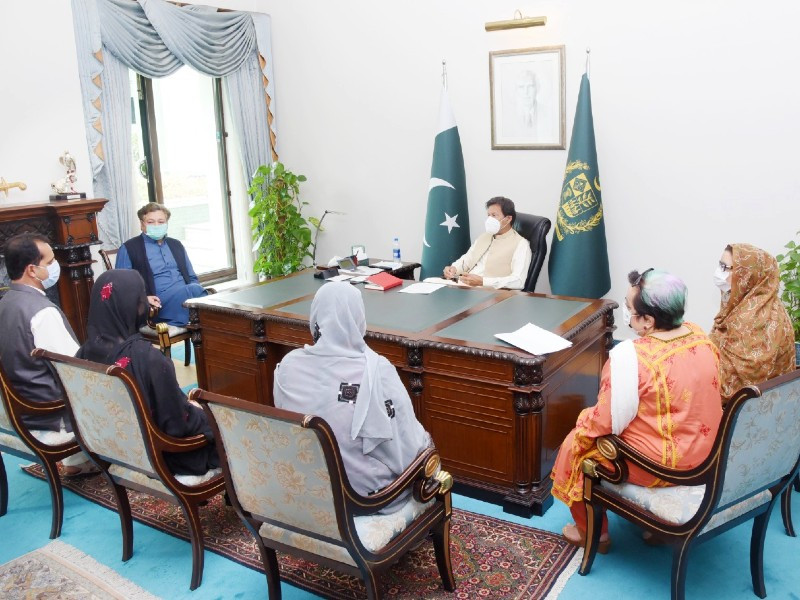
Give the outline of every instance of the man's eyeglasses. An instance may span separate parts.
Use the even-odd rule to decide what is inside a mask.
[[[723,272],[727,272],[732,270],[732,266],[729,266],[724,263],[725,262],[719,261],[719,263],[718,263],[720,268]]]
[[[632,286],[637,286],[641,288],[641,284],[643,283],[644,278],[646,274],[654,270],[654,268],[649,268],[640,274],[638,278],[636,278],[632,284]]]

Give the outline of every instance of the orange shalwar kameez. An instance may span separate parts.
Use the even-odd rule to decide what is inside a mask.
[[[690,333],[666,342],[650,335],[634,340],[638,364],[639,405],[637,414],[620,435],[621,439],[653,460],[671,468],[688,469],[697,465],[708,456],[719,426],[722,414],[718,376],[719,362],[717,350],[699,326],[687,322]],[[583,503],[583,475],[580,465],[585,458],[593,458],[604,464],[608,464],[596,448],[595,439],[611,433],[611,380],[609,359],[603,367],[597,404],[582,411],[573,430],[567,435],[561,446],[551,474],[553,481],[552,495],[569,506],[579,528],[585,532],[586,518]],[[647,487],[668,485],[630,464],[628,482]]]

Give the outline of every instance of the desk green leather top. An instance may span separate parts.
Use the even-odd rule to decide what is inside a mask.
[[[280,279],[245,289],[229,293],[214,294],[212,299],[262,309],[310,294],[314,294],[323,283],[323,280],[314,278],[311,273]]]
[[[494,333],[506,333],[514,331],[530,322],[546,330],[553,331],[564,322],[588,306],[588,302],[518,295],[508,298],[441,330],[434,333],[435,336],[462,340],[475,343],[513,347],[505,342],[494,337]]]
[[[467,290],[445,287],[429,295],[415,294],[399,294],[400,286],[384,292],[374,290],[364,289],[362,285],[357,285],[364,299],[368,329],[380,328],[412,333],[424,330],[480,303],[490,298],[496,293],[492,290]],[[283,306],[279,311],[296,314],[308,318],[310,312],[311,300],[305,300]],[[417,282],[403,281],[403,288]]]

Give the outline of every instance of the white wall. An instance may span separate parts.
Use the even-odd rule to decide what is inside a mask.
[[[776,0],[758,5],[740,0],[726,1],[641,3],[633,0],[595,1],[488,2],[447,0],[393,2],[286,0],[220,0],[211,4],[272,14],[280,156],[288,167],[309,177],[302,191],[314,215],[326,209],[344,210],[346,216],[329,216],[320,239],[320,256],[345,253],[352,243],[365,243],[371,256],[389,256],[392,236],[400,236],[404,259],[419,259],[440,87],[441,59],[447,59],[450,93],[464,148],[473,236],[482,223],[484,200],[499,193],[514,199],[520,210],[554,217],[567,151],[491,151],[487,53],[496,50],[566,44],[567,61],[567,124],[569,137],[586,46],[592,47],[592,97],[613,284],[609,298],[622,299],[628,269],[658,266],[685,278],[690,290],[688,317],[707,328],[717,309],[718,297],[710,279],[724,244],[744,240],[777,254],[800,227],[800,195],[794,182],[800,126],[796,110],[798,50],[793,41],[800,5],[791,0]],[[56,158],[67,147],[77,156],[81,186],[89,180],[69,3],[55,0],[1,3],[2,21],[17,23],[0,34],[3,70],[24,85],[5,85],[1,96],[0,176],[28,181],[26,197],[45,196],[50,181],[61,175]],[[510,18],[517,7],[530,16],[547,15],[547,26],[487,34],[484,22]],[[550,290],[544,268],[538,290]]]
[[[519,210],[554,217],[560,191],[567,151],[491,151],[487,53],[495,50],[566,44],[567,61],[567,122],[569,138],[586,47],[591,47],[592,96],[613,286],[608,298],[623,298],[629,269],[659,266],[684,278],[690,291],[687,317],[707,328],[717,310],[719,297],[710,278],[725,243],[750,242],[777,254],[800,227],[800,194],[793,175],[799,159],[800,120],[797,115],[797,45],[793,42],[800,4],[787,0],[757,5],[745,1],[599,2],[590,0],[461,2],[454,0],[379,3],[357,0],[332,2],[259,0],[239,6],[272,14],[281,158],[289,167],[308,176],[304,194],[316,213],[326,208],[347,211],[347,217],[330,217],[319,247],[322,256],[344,252],[352,242],[365,243],[371,256],[389,256],[392,235],[399,235],[405,259],[419,259],[440,86],[441,58],[447,59],[450,93],[464,148],[473,237],[483,222],[483,201],[499,193],[514,199]],[[548,16],[546,27],[486,33],[484,22],[510,18],[518,7],[527,16]],[[545,268],[537,290],[550,290]]]
[[[24,181],[27,185],[27,191],[10,190],[7,198],[0,193],[0,205],[25,203],[48,202],[50,183],[64,177],[65,171],[57,159],[67,149],[75,157],[77,165],[77,188],[92,197],[91,175],[82,109],[70,2],[63,0],[39,0],[35,2],[9,0],[0,3],[0,75],[2,79],[0,90],[0,175],[8,181]]]

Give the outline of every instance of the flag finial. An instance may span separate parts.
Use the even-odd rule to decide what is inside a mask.
[[[590,54],[591,50],[589,46],[586,49],[586,57],[585,72],[588,78],[589,75],[590,65]]]
[[[447,75],[446,64],[446,60],[442,59],[442,84],[444,89],[447,89]]]

